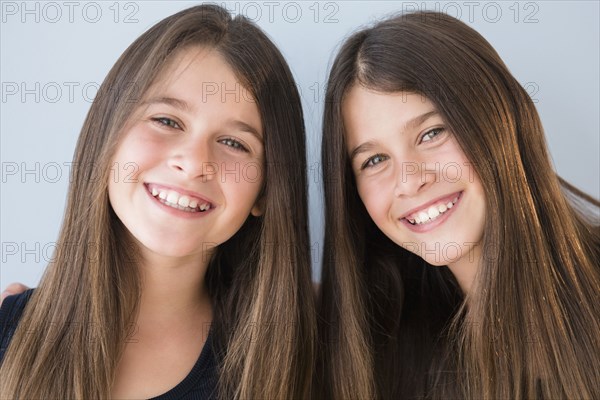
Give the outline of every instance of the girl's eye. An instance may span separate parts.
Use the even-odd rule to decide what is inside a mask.
[[[225,145],[234,149],[235,150],[244,152],[248,153],[249,151],[242,143],[234,139],[230,138],[225,138],[227,139],[223,139],[219,140],[219,143],[225,144]]]
[[[440,136],[445,130],[444,128],[435,128],[423,134],[421,138],[421,142],[428,142],[433,140]]]
[[[155,117],[157,118],[152,118],[153,121],[160,125],[171,128],[176,129],[181,129],[181,126],[175,120],[165,117]]]
[[[361,169],[361,170],[367,168],[373,167],[384,161],[388,159],[388,157],[384,155],[380,154],[376,154],[368,159],[362,164]]]

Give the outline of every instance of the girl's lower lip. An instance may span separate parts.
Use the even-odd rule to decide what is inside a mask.
[[[162,203],[159,199],[155,197],[149,192],[147,188],[145,188],[145,191],[150,198],[152,202],[166,212],[176,217],[182,218],[193,219],[201,218],[212,212],[214,208],[210,208],[209,210],[201,212],[191,212],[179,210]]]
[[[441,215],[434,220],[430,222],[423,224],[417,224],[413,225],[405,218],[400,219],[400,222],[409,229],[414,232],[421,233],[427,232],[432,230],[444,223],[459,205],[461,201],[463,192],[459,192],[457,200],[453,207],[449,209]]]

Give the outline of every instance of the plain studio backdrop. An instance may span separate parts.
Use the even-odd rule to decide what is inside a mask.
[[[424,9],[443,11],[471,25],[492,43],[512,72],[534,99],[543,123],[555,168],[560,175],[595,197],[600,197],[599,54],[599,3],[595,1],[460,1],[454,2],[366,1],[251,2],[216,2],[237,14],[241,13],[256,22],[275,42],[290,64],[301,92],[308,140],[308,163],[311,246],[314,277],[318,279],[323,236],[322,179],[320,171],[320,141],[324,91],[327,73],[342,40],[355,30],[392,13]],[[2,262],[0,284],[2,288],[14,280],[36,287],[46,265],[51,261],[63,215],[73,151],[83,122],[99,86],[113,64],[130,43],[159,20],[197,2],[136,1],[58,2],[1,1],[1,111],[0,120],[2,172],[1,215]]]

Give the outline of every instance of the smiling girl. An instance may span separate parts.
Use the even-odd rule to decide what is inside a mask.
[[[37,289],[5,299],[0,316],[2,398],[227,398],[306,398],[312,372],[314,315],[308,246],[304,130],[299,97],[286,62],[270,40],[244,17],[233,18],[218,6],[197,6],[164,19],[141,36],[125,51],[105,80],[83,126],[74,157],[74,171],[57,252]],[[93,178],[95,165],[102,166],[101,179]]]
[[[548,398],[591,399],[600,397],[600,234],[598,215],[600,204],[558,177],[552,167],[540,121],[532,102],[487,41],[465,24],[442,13],[422,12],[392,18],[354,34],[344,44],[333,65],[327,90],[322,157],[325,175],[329,178],[325,187],[326,219],[325,250],[320,300],[321,342],[326,346],[320,360],[319,395],[326,398],[448,398],[493,399]]]

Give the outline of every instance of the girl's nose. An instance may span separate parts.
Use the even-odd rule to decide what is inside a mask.
[[[437,174],[436,170],[427,166],[424,162],[410,161],[406,161],[401,163],[400,163],[395,172],[396,176],[394,191],[394,196],[399,197],[403,196],[408,197],[414,196],[427,187],[436,180]]]
[[[186,178],[191,180],[196,179],[202,179],[203,181],[212,180],[214,176],[218,173],[218,164],[213,159],[208,141],[194,140],[185,143],[178,147],[169,160],[169,166],[174,169],[180,174],[184,174]]]

